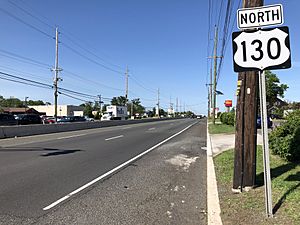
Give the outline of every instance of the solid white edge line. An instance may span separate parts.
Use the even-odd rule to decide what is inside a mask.
[[[124,137],[124,135],[121,135],[117,136],[105,139],[105,141],[107,141],[115,139]]]
[[[43,208],[44,211],[48,210],[52,208],[62,202],[81,191],[85,189],[102,179],[110,175],[116,171],[136,160],[146,154],[163,144],[173,138],[177,136],[185,131],[190,128],[198,122],[196,122],[188,126],[182,130],[166,139],[147,150],[136,156],[127,161],[111,170],[102,175],[98,177],[86,184],[77,189],[65,196],[56,201],[49,205]]]

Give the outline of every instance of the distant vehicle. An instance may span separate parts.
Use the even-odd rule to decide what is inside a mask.
[[[138,113],[137,112],[134,116],[134,119],[141,119],[143,117]]]
[[[110,120],[126,120],[128,118],[127,111],[127,107],[125,106],[121,106],[109,105],[111,106],[107,106],[106,111],[102,116],[101,119],[101,121]]]
[[[268,125],[267,126],[268,128],[272,128],[273,124],[273,123],[270,117],[267,117],[267,121]],[[261,129],[261,117],[257,117],[257,124],[256,122],[257,129]]]
[[[35,114],[20,114],[16,117],[18,121],[19,126],[20,125],[35,124],[42,124],[42,120],[39,115]]]
[[[56,122],[55,119],[55,117],[44,117],[43,119],[43,123],[46,124],[52,124]]]
[[[85,116],[83,117],[87,120],[85,121],[94,122],[96,120],[93,118],[87,117],[89,116]]]
[[[65,117],[59,120],[58,123],[64,123],[79,122],[85,122],[86,120],[84,117],[80,116],[69,116]]]
[[[15,119],[14,115],[4,113],[0,113],[0,126],[15,125],[19,124],[18,123],[18,120]]]

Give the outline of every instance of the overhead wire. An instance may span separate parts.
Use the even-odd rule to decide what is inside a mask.
[[[61,42],[62,46],[63,46],[80,56],[85,59],[99,66],[115,73],[122,74],[123,74],[123,72],[113,69],[103,64],[96,61],[85,55],[81,53],[77,50],[76,50],[67,44],[63,42]]]
[[[117,70],[98,62],[95,60],[89,57],[77,50],[73,48],[69,45],[63,42],[60,42],[62,45],[83,58],[108,70],[119,74],[123,74],[124,73],[118,70]],[[36,26],[33,25],[27,22],[15,15],[2,8],[0,8],[0,12],[1,11],[14,19],[27,26],[48,37],[52,39],[56,39],[54,37]],[[10,0],[8,0],[8,2],[29,16],[35,19],[46,26],[52,29],[56,28],[38,17],[34,15],[30,12],[14,2]],[[122,68],[122,67],[116,64],[111,63],[96,55],[96,54],[89,50],[84,48],[81,44],[79,44],[73,40],[68,35],[64,34],[64,36],[68,39],[74,44],[81,49],[103,61],[113,66],[120,68]],[[17,55],[12,53],[12,55],[10,52],[10,57],[15,59],[17,58],[21,58],[23,62],[26,61],[26,63],[31,63],[35,65],[51,67],[50,65],[39,62],[35,60],[32,60],[26,57],[21,57]],[[131,78],[135,83],[141,87],[146,90],[154,93],[156,91],[155,90],[147,87],[139,82],[136,78],[132,77]],[[105,86],[112,89],[120,90],[122,89],[118,89],[114,88],[101,84],[99,85]]]
[[[55,29],[55,26],[53,26],[48,23],[47,23],[31,13],[30,12],[14,2],[10,0],[7,0],[8,2],[23,12],[31,17],[35,19],[41,23],[47,26],[52,29]]]
[[[1,11],[6,14],[12,18],[13,18],[23,24],[31,28],[44,35],[48,37],[49,38],[53,39],[54,37],[51,35],[38,28],[37,27],[30,24],[26,22],[22,19],[18,17],[4,9],[0,7],[0,11]]]

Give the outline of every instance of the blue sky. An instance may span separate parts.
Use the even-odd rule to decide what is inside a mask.
[[[54,66],[55,54],[55,40],[50,37],[55,37],[55,26],[59,27],[60,34],[59,55],[59,65],[63,70],[60,75],[64,80],[59,83],[60,87],[93,95],[101,95],[107,98],[124,95],[125,89],[125,71],[127,64],[129,69],[129,99],[140,97],[142,104],[147,107],[154,107],[157,99],[157,89],[160,89],[161,105],[165,108],[169,107],[170,99],[175,106],[177,97],[182,109],[191,110],[204,115],[207,111],[207,90],[205,85],[208,81],[207,61],[208,29],[208,1],[196,0],[109,0],[69,1],[49,0],[45,1],[33,0],[1,0],[0,5],[0,26],[1,30],[0,43],[0,71],[49,84],[53,84],[53,73],[49,68]],[[265,1],[265,4],[282,3],[284,8],[285,25],[290,27],[290,34],[292,53],[292,69],[279,71],[275,71],[283,83],[287,83],[290,87],[286,94],[286,99],[300,101],[297,92],[300,83],[297,76],[300,71],[300,63],[299,48],[297,44],[299,37],[298,21],[300,17],[297,11],[298,6],[295,0],[287,1]],[[218,98],[218,105],[222,108],[225,99],[235,99],[235,93],[237,74],[233,72],[232,59],[231,40],[229,40],[223,66],[219,80],[218,87],[225,95]],[[39,99],[53,103],[53,91],[0,80],[1,84],[0,94],[6,97],[14,96],[24,100],[25,95],[32,99]],[[213,0],[213,19],[211,26],[216,22],[222,0]],[[11,53],[43,63],[36,65],[26,63],[13,59]],[[59,95],[59,104],[81,104],[82,101]],[[222,14],[220,24],[222,26],[225,9],[225,4],[221,10]],[[234,8],[232,15],[233,18],[236,12]],[[237,30],[235,23],[232,31]],[[210,50],[213,42],[210,40]],[[104,65],[108,70],[98,64]],[[81,55],[75,54],[74,50]],[[236,0],[235,5],[240,1]]]

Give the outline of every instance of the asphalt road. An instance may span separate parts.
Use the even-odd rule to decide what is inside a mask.
[[[105,173],[120,165],[182,130],[190,125],[198,122],[197,120],[187,119],[175,120],[105,128],[36,136],[12,139],[0,140],[0,215],[13,217],[26,218],[38,218],[50,212],[60,205],[65,203],[64,201],[53,207],[48,210],[42,210],[46,207]],[[73,201],[81,192],[66,200]],[[92,189],[98,183],[96,183],[86,189]]]

